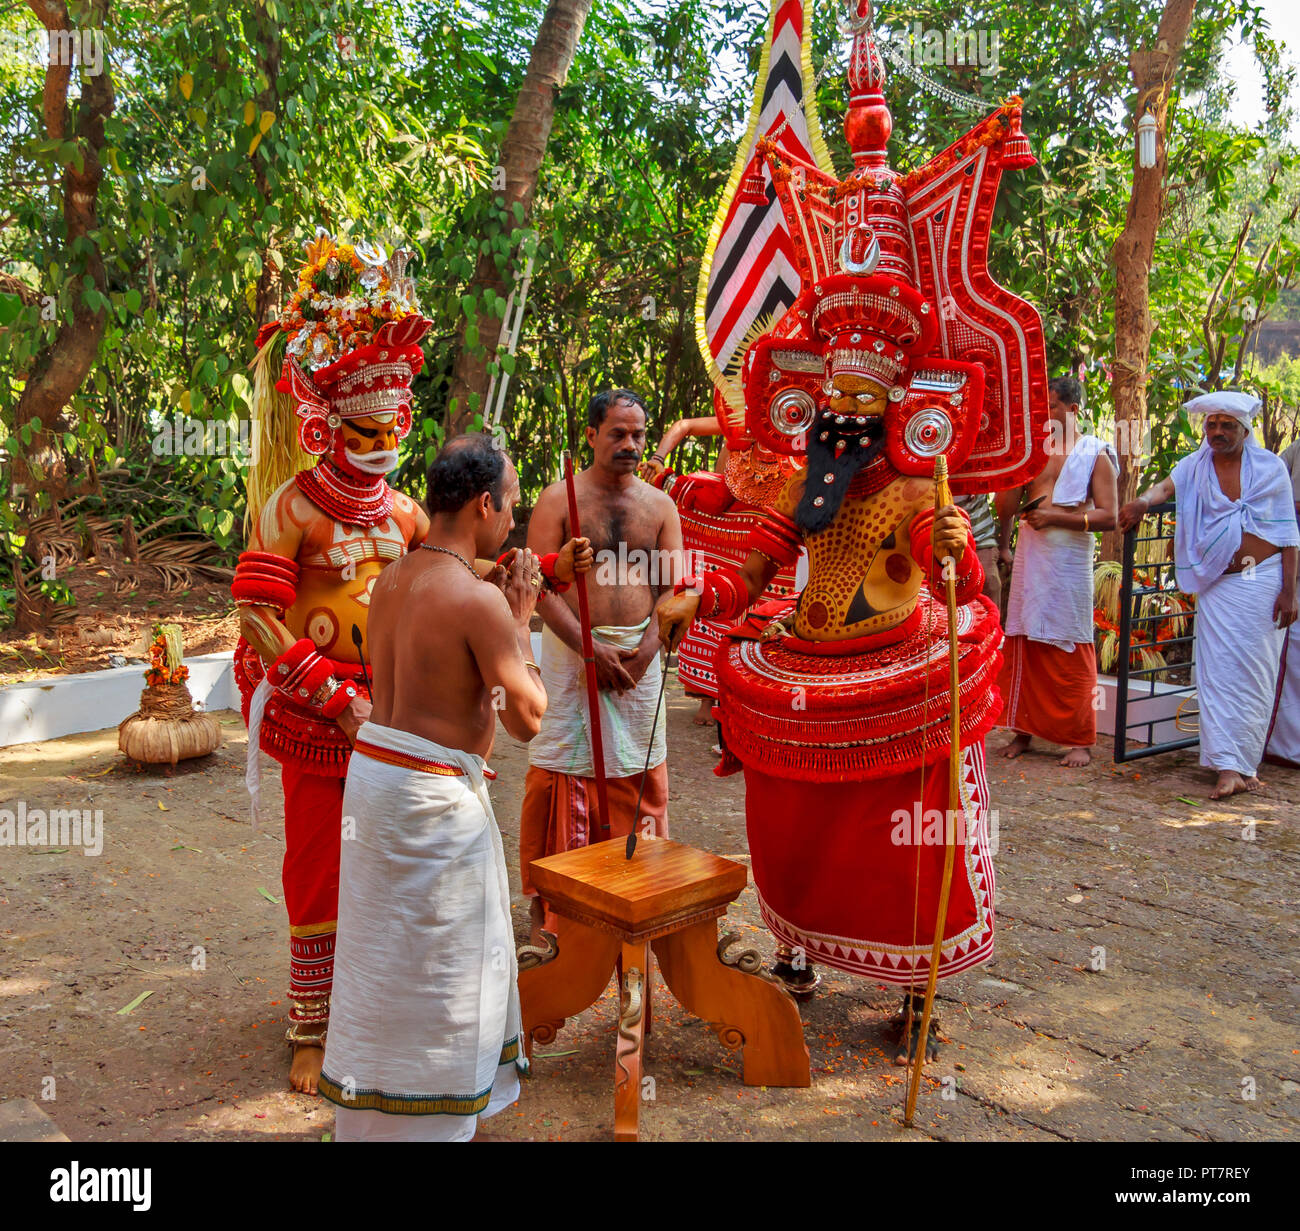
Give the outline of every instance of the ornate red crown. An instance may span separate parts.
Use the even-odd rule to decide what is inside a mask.
[[[1034,164],[1020,124],[1020,98],[1012,98],[941,154],[904,176],[890,169],[886,152],[893,121],[884,98],[885,73],[871,20],[871,0],[858,0],[848,72],[850,100],[844,124],[855,167],[842,181],[766,139],[758,144],[795,243],[795,260],[804,290],[773,328],[752,345],[743,362],[747,433],[768,449],[798,456],[803,434],[825,404],[828,383],[840,372],[861,375],[889,390],[885,444],[896,467],[929,474],[939,451],[947,454],[954,492],[1001,490],[1026,480],[1041,467],[1047,396],[1046,362],[1041,321],[1033,306],[992,280],[986,265],[994,202],[1003,170]]]
[[[405,272],[412,252],[398,248],[390,257],[382,246],[338,241],[319,227],[315,239],[306,243],[306,260],[299,274],[298,288],[278,320],[264,325],[257,338],[259,348],[279,330],[286,335],[285,356],[277,389],[292,396],[299,422],[299,442],[306,452],[318,456],[328,451],[334,431],[344,419],[395,416],[397,438],[402,440],[411,428],[411,382],[425,361],[419,342],[433,324],[419,313],[412,280]]]

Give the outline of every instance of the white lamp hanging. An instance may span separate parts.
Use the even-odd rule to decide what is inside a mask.
[[[1148,113],[1143,115],[1137,122],[1137,151],[1139,168],[1150,169],[1156,167],[1157,133],[1157,122],[1154,116]]]

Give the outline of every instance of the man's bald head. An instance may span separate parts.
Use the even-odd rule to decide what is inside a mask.
[[[455,514],[468,502],[479,499],[485,491],[490,494],[494,509],[502,511],[505,492],[514,471],[512,463],[493,437],[485,433],[469,433],[448,439],[430,466],[427,475],[427,505],[431,516],[440,513]]]

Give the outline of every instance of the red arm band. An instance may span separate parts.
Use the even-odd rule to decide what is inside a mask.
[[[724,512],[734,504],[734,498],[727,486],[723,475],[707,472],[676,476],[676,481],[667,488],[671,497],[681,510],[696,511],[715,514]]]
[[[562,593],[570,588],[571,583],[558,581],[555,571],[559,553],[555,552],[539,557],[539,562],[544,579],[548,588],[558,593]]]
[[[802,538],[792,519],[774,511],[765,513],[751,532],[748,542],[749,549],[760,552],[780,568],[788,566],[798,558],[802,545]]]
[[[275,660],[268,674],[274,687],[302,703],[310,700],[332,675],[332,668],[329,661],[321,657],[314,643],[309,638],[302,638]]]
[[[558,593],[563,593],[573,584],[559,581],[555,572],[555,568],[560,552],[553,552],[537,557],[546,587]],[[501,566],[505,565],[511,552],[507,551],[500,556],[496,563]]]
[[[942,593],[944,582],[942,562],[934,558],[932,542],[933,509],[925,509],[913,519],[910,529],[910,545],[913,558],[926,575],[927,584],[935,594]],[[984,572],[978,558],[975,542],[970,532],[968,515],[961,509],[962,515],[967,524],[967,536],[961,557],[955,560],[955,589],[958,602],[968,602],[981,591],[984,583]]]
[[[701,596],[696,618],[703,619],[737,619],[744,614],[751,604],[748,588],[739,570],[733,567],[723,567],[708,573],[702,578],[686,578],[675,587],[674,594],[699,587]]]
[[[328,719],[336,719],[357,695],[357,690],[354,684],[347,682],[341,682],[335,692],[321,705],[321,714]]]
[[[274,607],[282,612],[294,603],[300,569],[294,561],[271,553],[247,551],[240,554],[231,588],[232,595],[237,605],[262,605]]]

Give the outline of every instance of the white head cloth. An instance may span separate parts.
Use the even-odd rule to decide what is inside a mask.
[[[1252,394],[1236,391],[1216,391],[1197,396],[1184,403],[1184,407],[1190,415],[1228,414],[1239,420],[1249,431],[1261,406],[1261,400]]]

